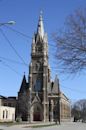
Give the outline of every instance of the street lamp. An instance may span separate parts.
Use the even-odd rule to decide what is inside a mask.
[[[0,23],[0,26],[7,25],[13,25],[17,22],[13,21],[7,21],[9,22]]]

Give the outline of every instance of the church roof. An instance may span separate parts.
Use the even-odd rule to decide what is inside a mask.
[[[56,74],[56,76],[52,86],[52,93],[55,94],[60,92],[59,84],[59,80],[57,76]]]
[[[70,101],[68,97],[63,93],[61,91],[61,97],[66,100],[69,101]]]
[[[53,95],[51,94],[55,95],[60,93],[59,80],[57,76],[57,74],[53,83],[53,81],[49,83],[48,84],[47,88],[48,94]]]
[[[27,91],[26,90],[28,86],[27,85],[25,74],[24,74],[23,78],[20,89],[20,93],[21,92]]]

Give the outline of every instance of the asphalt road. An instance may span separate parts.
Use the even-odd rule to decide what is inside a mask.
[[[67,123],[62,123],[61,125],[57,125],[48,127],[36,128],[31,128],[27,125],[20,125],[6,126],[0,126],[0,130],[85,130],[86,128],[86,123],[82,123],[78,122],[77,123],[69,122]]]

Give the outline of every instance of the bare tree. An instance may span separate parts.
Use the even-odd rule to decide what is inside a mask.
[[[74,122],[75,122],[81,118],[81,112],[78,106],[74,105],[72,109],[72,114],[71,114],[73,118],[74,116]]]
[[[84,122],[86,121],[86,99],[81,99],[83,100],[80,100],[76,102],[75,103],[72,109],[72,116],[76,117],[74,118],[75,120],[73,121],[76,121],[80,119]]]
[[[86,9],[83,10],[79,9],[72,14],[73,15],[68,16],[66,22],[65,20],[64,28],[60,29],[61,30],[57,32],[52,36],[54,36],[54,40],[56,44],[57,49],[56,53],[56,57],[57,61],[59,64],[62,70],[65,72],[73,73],[74,74],[78,72],[82,72],[82,70],[86,69]]]

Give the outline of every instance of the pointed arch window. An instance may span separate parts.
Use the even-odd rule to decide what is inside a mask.
[[[37,79],[35,86],[35,90],[36,92],[41,91],[42,83],[41,84],[41,79]]]
[[[3,110],[3,120],[5,117],[5,110]]]
[[[8,117],[8,111],[6,109],[6,120]]]

